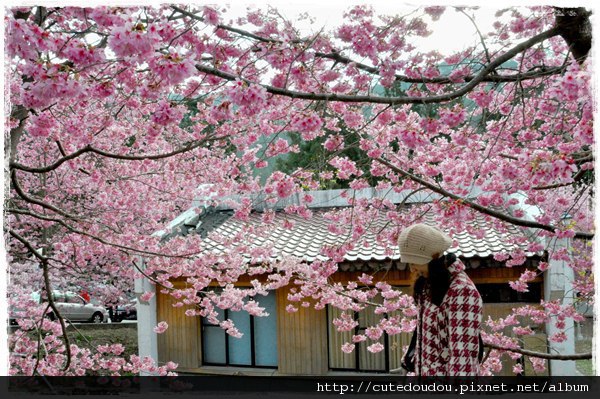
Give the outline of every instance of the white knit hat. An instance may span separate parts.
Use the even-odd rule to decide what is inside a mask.
[[[398,241],[401,259],[402,262],[416,264],[428,264],[436,253],[440,257],[452,244],[452,239],[446,234],[437,228],[424,224],[415,224],[402,231]]]

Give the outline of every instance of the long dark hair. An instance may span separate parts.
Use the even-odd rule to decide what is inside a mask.
[[[431,302],[437,306],[440,306],[450,285],[451,279],[451,275],[447,268],[447,267],[455,262],[457,258],[455,254],[447,254],[432,260],[428,264],[428,277],[419,277],[415,282],[413,289],[413,296],[418,303],[420,297],[424,294],[427,289],[429,290],[431,297]]]

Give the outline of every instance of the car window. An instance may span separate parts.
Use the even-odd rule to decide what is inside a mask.
[[[78,304],[82,305],[86,302],[80,296],[76,295],[67,295],[66,297],[66,301],[67,303]]]
[[[66,298],[65,298],[64,294],[55,292],[55,293],[52,294],[54,302],[61,303],[62,303],[66,302]]]

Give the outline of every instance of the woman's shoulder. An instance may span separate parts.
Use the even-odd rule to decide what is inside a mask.
[[[475,285],[468,275],[464,271],[460,271],[454,275],[451,281],[448,291],[448,296],[459,295],[471,295],[479,297],[480,295]]]

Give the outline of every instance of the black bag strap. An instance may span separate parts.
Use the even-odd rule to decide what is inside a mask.
[[[408,372],[415,372],[415,353],[417,338],[417,331],[415,330],[412,335],[409,345],[403,358],[400,366]]]

